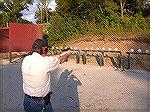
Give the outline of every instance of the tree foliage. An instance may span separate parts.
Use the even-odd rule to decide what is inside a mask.
[[[24,20],[21,18],[22,16],[21,10],[22,12],[23,10],[28,8],[26,4],[32,2],[29,0],[5,0],[1,2],[0,3],[0,15],[1,19],[0,20],[1,20],[0,25],[3,26],[7,26],[9,22],[13,22],[24,23],[31,23],[26,20]]]
[[[54,42],[52,43],[55,44],[59,42],[67,41],[73,38],[76,38],[81,35],[91,34],[94,35],[106,35],[110,34],[113,35],[125,33],[125,34],[129,33],[130,34],[141,34],[138,32],[148,33],[149,27],[148,23],[150,23],[150,19],[147,17],[143,16],[144,5],[142,0],[132,0],[134,1],[126,0],[57,0],[57,5],[56,9],[50,19],[49,23],[45,28],[47,31],[46,35],[48,35],[49,39],[50,42]]]

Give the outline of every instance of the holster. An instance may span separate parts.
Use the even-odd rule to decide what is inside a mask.
[[[47,106],[50,101],[51,96],[52,92],[50,92],[43,98],[45,102],[45,106],[46,104]]]

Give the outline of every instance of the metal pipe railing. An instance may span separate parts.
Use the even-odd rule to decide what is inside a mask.
[[[95,56],[96,58],[96,60],[99,65],[100,66],[104,66],[104,59],[106,58],[110,58],[111,61],[114,66],[123,70],[124,70],[124,65],[122,52],[117,48],[116,47],[113,51],[110,47],[107,51],[105,48],[99,49],[100,48],[95,49],[94,50],[92,46],[91,49],[87,49],[87,48],[79,50],[77,47],[64,47],[66,48],[60,47],[61,48],[57,47],[55,48],[53,47],[52,49],[53,51],[56,50],[57,54],[62,53],[64,51],[70,50],[72,51],[72,55],[75,55],[76,61],[76,63],[80,63],[80,55],[82,59],[82,63],[85,64],[86,64],[87,60],[87,56]],[[141,49],[139,49],[136,51],[135,51],[132,49],[130,49],[130,50],[126,52],[127,56],[127,69],[130,69],[131,63],[131,55],[150,55],[150,54],[149,50],[147,50],[144,52],[141,51]],[[107,55],[107,53],[116,54],[118,54],[118,57],[117,58],[119,62],[117,64],[114,59],[114,58]],[[96,55],[93,54],[96,53]]]

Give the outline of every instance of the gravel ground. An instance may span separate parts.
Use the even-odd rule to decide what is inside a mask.
[[[115,70],[111,67],[100,67],[96,65],[91,65],[89,64],[85,65],[81,64],[77,64],[73,61],[69,61],[68,63],[61,64],[57,70],[51,72],[51,88],[53,92],[52,99],[52,104],[55,111],[53,112],[112,112],[150,112],[150,101],[149,96],[150,98],[150,87],[149,89],[150,82],[149,78],[150,76],[150,72],[142,70],[127,70],[123,71]],[[3,64],[0,65],[0,100],[0,112],[21,112],[23,109],[22,101],[23,102],[22,78],[21,73],[21,59],[15,63],[11,63],[11,64],[7,61],[3,61]]]

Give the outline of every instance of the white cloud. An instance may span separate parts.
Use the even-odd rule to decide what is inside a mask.
[[[36,19],[34,19],[35,14],[31,14],[29,15],[23,15],[22,18],[23,19],[30,21],[33,21],[31,22],[35,23]]]
[[[56,6],[56,4],[55,0],[51,0],[50,5],[49,3],[49,8],[52,8],[50,9],[55,10]]]
[[[22,18],[29,21],[35,22],[34,16],[35,18],[35,13],[37,10],[37,3],[33,3],[33,5],[28,5],[29,8],[28,9],[30,10],[24,9],[22,12],[23,15]]]
[[[35,24],[36,19],[34,19],[35,15],[35,12],[38,10],[37,5],[39,2],[39,0],[34,0],[34,3],[31,5],[27,5],[29,6],[29,10],[26,10],[26,9],[22,11],[23,16],[22,17],[22,18],[27,20],[30,21],[34,22]],[[49,8],[52,8],[50,9],[55,10],[56,5],[55,0],[50,0]]]
[[[29,10],[25,9],[21,12],[25,15],[27,15],[30,14],[28,15],[35,13],[37,10],[37,8],[35,4],[33,5],[27,5],[29,6]]]

